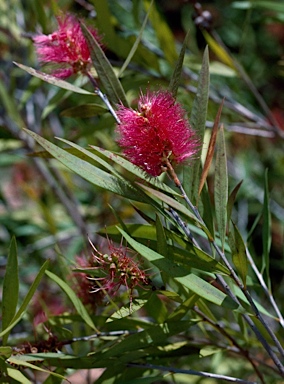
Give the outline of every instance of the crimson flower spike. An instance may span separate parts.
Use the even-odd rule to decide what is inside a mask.
[[[35,44],[36,52],[40,62],[54,65],[57,67],[52,71],[52,75],[59,78],[64,79],[78,72],[87,73],[91,65],[91,58],[89,48],[81,29],[80,23],[74,15],[68,14],[57,18],[58,22],[58,30],[48,35],[41,34],[32,38]],[[100,41],[100,37],[96,29],[89,27],[88,29],[97,41]]]
[[[124,155],[134,164],[141,168],[150,175],[155,177],[168,170],[168,166],[185,162],[196,153],[199,147],[199,143],[186,117],[186,113],[183,109],[180,104],[176,102],[170,92],[165,91],[149,92],[145,95],[141,94],[138,103],[138,111],[119,105],[117,113],[120,122],[117,126],[118,137],[118,144],[122,147]]]

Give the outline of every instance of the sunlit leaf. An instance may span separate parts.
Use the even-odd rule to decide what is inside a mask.
[[[203,34],[209,46],[216,55],[222,62],[230,67],[231,68],[236,70],[233,59],[231,57],[221,45],[216,41],[213,38],[206,30],[202,30]]]
[[[135,299],[131,305],[125,306],[120,308],[108,318],[107,323],[116,319],[120,319],[124,317],[126,317],[134,313],[142,308],[147,302],[147,300],[139,299]]]
[[[14,380],[16,380],[17,383],[26,384],[32,384],[32,381],[31,381],[25,376],[24,375],[19,369],[13,368],[7,368],[7,372],[8,376],[9,377]]]

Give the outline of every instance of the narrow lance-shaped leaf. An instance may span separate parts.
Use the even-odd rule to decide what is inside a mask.
[[[190,29],[187,33],[182,46],[173,74],[171,78],[169,86],[169,90],[172,94],[174,98],[176,98],[178,89],[179,88],[182,71],[183,63],[186,50],[190,34]]]
[[[140,255],[144,257],[162,271],[168,275],[188,289],[207,300],[216,304],[217,305],[232,308],[236,308],[236,304],[228,297],[222,292],[205,281],[192,273],[188,274],[184,267],[180,267],[174,263],[167,259],[166,259],[161,255],[142,244],[136,241],[132,238],[125,232],[119,228],[118,229],[126,240],[128,244],[134,248]]]
[[[17,247],[15,237],[13,237],[11,241],[9,251],[3,285],[2,302],[2,331],[6,329],[15,315],[18,301],[19,289],[18,263],[17,252]],[[8,333],[2,337],[3,339],[2,344],[5,345],[8,339]]]
[[[90,146],[90,147],[99,153],[113,162],[117,163],[119,165],[129,172],[136,176],[141,180],[144,180],[149,184],[153,185],[157,188],[161,189],[171,194],[171,195],[175,195],[178,196],[178,193],[171,188],[167,185],[161,182],[159,179],[155,178],[149,178],[149,176],[140,168],[136,166],[132,163],[123,157],[118,155],[117,154],[96,146]]]
[[[16,356],[8,359],[9,363],[14,364],[17,366],[25,368],[30,368],[30,369],[46,373],[49,375],[51,375],[64,380],[65,378],[65,377],[49,369],[46,369],[39,367],[36,365],[22,359],[21,360],[21,356],[18,357]],[[22,381],[19,382],[23,383]]]
[[[60,288],[64,291],[71,301],[79,314],[85,322],[89,326],[96,331],[98,331],[89,315],[84,306],[73,290],[72,290],[69,285],[56,275],[49,271],[46,271],[46,273],[54,282],[58,284]]]
[[[25,66],[25,65],[14,62],[15,65],[24,70],[33,76],[37,77],[46,82],[61,88],[77,93],[89,95],[90,95],[94,94],[86,90],[80,88],[70,83],[65,81],[46,73],[36,70],[33,68]]]
[[[224,102],[224,100],[223,100],[219,108],[216,116],[211,134],[210,140],[206,157],[200,181],[198,190],[198,194],[199,196],[201,192],[208,174],[213,158],[217,136],[219,125],[222,110]]]
[[[208,48],[207,46],[204,52],[202,66],[200,71],[198,84],[197,91],[193,104],[191,113],[190,122],[192,126],[197,133],[198,137],[200,141],[200,151],[196,154],[195,159],[190,166],[183,166],[183,186],[187,194],[191,200],[195,203],[198,199],[198,189],[200,177],[201,160],[200,157],[202,149],[202,145],[204,136],[207,113],[209,89],[210,78],[209,69],[209,59]]]
[[[246,254],[246,247],[239,231],[235,224],[232,222],[229,234],[229,244],[231,249],[232,255],[232,260],[237,271],[245,287],[246,287],[246,282],[248,270],[248,262]]]
[[[0,337],[1,337],[11,330],[17,323],[20,320],[24,313],[34,294],[46,270],[49,264],[49,260],[47,260],[43,265],[40,270],[38,274],[32,284],[23,302],[7,328],[0,333]]]
[[[228,223],[231,219],[231,216],[233,207],[236,197],[237,194],[241,186],[243,181],[240,181],[233,190],[230,194],[228,199],[227,210],[227,221]]]
[[[142,38],[143,32],[146,26],[153,3],[154,0],[151,0],[151,2],[149,8],[142,25],[136,40],[131,49],[125,61],[120,69],[118,76],[118,77],[122,77],[121,76],[133,57],[137,49]]]
[[[159,13],[154,3],[152,7],[150,14],[150,20],[154,29],[161,48],[164,54],[166,59],[169,63],[173,64],[177,58],[177,55],[175,43],[175,39],[171,30],[168,25]],[[150,6],[150,1],[144,0],[145,7],[148,10]]]
[[[217,224],[221,242],[222,244],[222,248],[224,251],[224,246],[226,233],[227,219],[227,211],[228,189],[228,185],[227,164],[225,142],[223,125],[221,125],[218,135],[217,142],[216,164],[215,167],[214,192],[215,207]]]
[[[269,266],[270,262],[269,257],[271,245],[271,217],[269,203],[268,179],[268,170],[266,169],[265,174],[264,187],[264,191],[263,214],[262,237],[263,248],[262,267],[262,273],[266,272],[265,273],[266,278],[266,282],[269,288],[271,288],[271,284],[269,272]]]
[[[236,70],[236,68],[233,60],[229,54],[209,33],[205,30],[203,30],[203,34],[209,46],[212,50],[223,63],[227,65],[231,68],[235,70]]]
[[[19,368],[8,367],[7,370],[7,374],[9,378],[9,382],[13,383],[14,382],[24,384],[32,384],[32,381],[29,380],[19,369]]]
[[[145,201],[143,198],[143,193],[134,188],[131,184],[110,174],[71,154],[50,142],[33,132],[23,128],[24,131],[35,139],[38,143],[63,164],[74,172],[93,184],[127,198],[139,201]]]
[[[168,248],[166,236],[164,228],[161,221],[160,217],[157,214],[156,219],[156,226],[157,244],[157,252],[163,255],[163,256],[167,256]]]
[[[87,27],[82,23],[81,24],[82,31],[85,37],[88,44],[92,61],[95,68],[97,72],[100,82],[103,86],[107,95],[112,103],[115,104],[123,103],[123,105],[128,106],[128,103],[122,86],[105,54],[97,41],[94,37],[89,31]]]

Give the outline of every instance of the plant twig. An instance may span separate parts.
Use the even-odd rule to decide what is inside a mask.
[[[140,368],[145,369],[145,368],[150,369],[154,369],[175,374],[173,373],[178,373],[197,376],[217,379],[218,380],[223,380],[229,382],[239,383],[246,384],[258,384],[255,382],[248,381],[241,379],[224,375],[211,373],[209,372],[199,371],[188,369],[189,370],[184,369],[180,369],[172,367],[168,367],[151,364],[128,363],[127,366],[130,367]]]
[[[214,240],[215,239],[209,239],[219,256],[222,260],[230,272],[230,276],[241,290],[245,296],[257,318],[265,328],[268,333],[269,334],[281,355],[284,359],[284,351],[279,341],[260,313],[253,300],[250,294],[241,281],[238,277],[225,255],[219,248]],[[180,190],[183,197],[190,208],[199,221],[205,226],[205,224],[197,208],[192,204],[184,190],[179,179],[168,158],[164,159],[168,174],[175,184]],[[274,362],[282,376],[284,377],[284,367],[265,339],[262,336],[253,322],[248,315],[243,314],[243,316],[254,332],[259,340],[262,344],[265,349]],[[234,301],[240,304],[239,300],[238,300],[224,280],[219,275],[219,279],[229,295],[234,299]]]
[[[94,87],[95,92],[101,99],[107,107],[109,111],[112,115],[118,124],[120,124],[120,121],[114,109],[110,103],[106,95],[102,93],[97,83],[97,82],[94,78],[90,73],[91,72],[87,72],[86,74]]]
[[[259,378],[262,384],[266,384],[265,383],[262,373],[259,371],[258,367],[253,360],[250,355],[248,351],[242,348],[236,340],[218,323],[213,321],[205,314],[199,309],[197,305],[196,304],[193,308],[193,309],[202,319],[208,323],[214,328],[216,329],[232,343],[246,359],[250,362]]]
[[[272,294],[269,290],[264,280],[262,275],[259,271],[248,249],[246,249],[246,254],[250,264],[260,283],[266,295],[275,311],[278,317],[279,321],[279,322],[284,329],[284,320],[282,315],[278,307]]]

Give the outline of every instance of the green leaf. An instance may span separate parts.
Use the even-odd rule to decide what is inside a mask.
[[[204,52],[202,66],[200,71],[198,84],[197,91],[193,104],[191,113],[190,122],[194,130],[195,130],[200,141],[200,143],[203,143],[207,113],[209,89],[210,78],[209,69],[209,59],[208,48],[207,46]],[[201,174],[201,157],[202,145],[199,151],[196,155],[190,166],[185,165],[183,168],[183,186],[188,196],[194,203],[198,201],[198,192],[199,182]]]
[[[228,199],[227,210],[227,221],[228,223],[231,219],[231,216],[234,203],[236,199],[237,194],[241,186],[243,181],[240,181],[235,187],[230,194]]]
[[[44,369],[34,364],[29,363],[29,362],[24,360],[24,356],[18,355],[20,356],[14,357],[10,357],[8,360],[9,363],[14,364],[15,364],[20,367],[29,368],[33,370],[39,371],[42,372],[47,373],[56,377],[58,377],[64,380],[65,378],[65,377],[56,373],[55,373],[48,369]]]
[[[167,244],[168,252],[164,254],[164,256],[174,262],[176,262],[180,265],[186,268],[194,268],[205,272],[212,273],[214,272],[228,275],[230,274],[229,270],[215,259],[202,250],[185,241],[175,233],[164,228],[166,238],[168,238],[180,245],[178,246]],[[130,235],[134,239],[156,251],[158,250],[157,237],[157,232],[155,227],[150,225],[132,224],[127,224],[126,229],[123,226],[122,229]],[[121,234],[117,226],[111,226],[105,228],[98,232],[102,236],[107,236],[116,242],[120,242],[121,238]],[[162,252],[157,252],[162,254]]]
[[[223,251],[224,250],[227,222],[227,213],[228,191],[228,183],[227,164],[225,143],[224,132],[223,126],[221,125],[218,135],[217,140],[217,148],[215,169],[214,188],[214,199],[215,203],[216,219],[221,242]]]
[[[51,278],[54,282],[58,284],[60,288],[64,291],[71,301],[79,314],[88,326],[89,326],[97,332],[99,332],[98,331],[89,315],[81,301],[76,294],[68,284],[67,284],[60,278],[56,275],[49,271],[46,271],[47,276]]]
[[[170,63],[170,64],[174,64],[177,58],[177,54],[175,44],[175,39],[173,34],[167,23],[165,21],[161,16],[158,11],[154,4],[152,7],[150,14],[150,20],[154,29],[161,48],[165,56],[166,61]],[[145,7],[148,12],[150,5],[150,1],[144,0]]]
[[[7,358],[11,356],[13,352],[12,347],[8,346],[4,346],[0,347],[0,358],[5,357],[3,358]]]
[[[169,88],[169,90],[172,94],[174,98],[176,98],[178,89],[179,88],[182,71],[183,63],[185,54],[189,39],[190,33],[190,31],[188,31],[183,42],[183,43],[174,71],[170,81]]]
[[[81,25],[82,31],[85,37],[88,44],[93,64],[96,70],[101,83],[104,88],[106,93],[110,100],[113,104],[117,104],[121,103],[126,106],[128,106],[128,104],[124,91],[120,82],[116,76],[114,71],[110,63],[104,53],[100,45],[85,25],[82,22]]]
[[[201,222],[183,205],[174,199],[167,195],[161,192],[142,184],[138,183],[135,183],[138,185],[144,190],[150,193],[151,196],[155,196],[176,210],[182,213],[189,218],[195,223],[197,227],[201,228],[203,232],[207,235],[208,238],[211,242],[212,236],[210,232],[206,226]]]
[[[236,67],[233,60],[229,54],[217,41],[215,41],[213,37],[212,37],[204,28],[202,32],[207,43],[211,49],[221,61],[229,67],[234,70],[236,70]]]
[[[120,308],[108,318],[107,322],[108,322],[126,317],[134,313],[142,308],[147,302],[147,300],[139,299],[135,299],[131,305],[125,306]]]
[[[11,241],[9,251],[3,285],[2,302],[2,331],[6,329],[15,315],[18,301],[19,291],[18,261],[17,254],[17,246],[15,237],[13,237]],[[7,344],[8,337],[8,333],[3,336],[3,345]]]
[[[59,87],[67,90],[73,92],[81,94],[94,95],[94,93],[92,93],[76,86],[72,84],[53,76],[39,71],[33,68],[25,66],[25,65],[14,62],[15,66],[16,65],[27,72],[33,76],[37,77],[46,82]]]
[[[228,297],[222,292],[197,276],[192,273],[188,274],[189,271],[184,268],[179,266],[167,259],[166,259],[161,255],[133,239],[125,232],[122,229],[118,228],[121,233],[126,240],[128,244],[134,248],[141,256],[146,258],[150,262],[155,265],[158,269],[162,271],[184,286],[186,288],[207,300],[214,303],[219,306],[223,306],[231,308],[236,308],[236,304]]]
[[[149,184],[153,185],[155,187],[171,194],[171,195],[178,196],[178,193],[177,193],[171,188],[165,184],[161,182],[158,178],[149,177],[142,169],[134,165],[130,162],[117,154],[96,146],[91,145],[90,147],[99,153],[115,163],[119,165],[129,172],[136,176],[140,179],[144,180]]]
[[[156,219],[156,226],[157,244],[157,252],[162,255],[166,257],[167,257],[168,253],[168,246],[166,237],[165,230],[163,226],[159,216],[157,214]]]
[[[193,293],[191,293],[188,298],[173,311],[168,318],[169,321],[178,321],[182,319],[188,312],[189,310],[193,308],[193,307],[199,299],[199,297],[197,294]]]
[[[266,278],[266,282],[269,288],[271,288],[271,284],[269,270],[270,258],[269,258],[271,246],[271,218],[269,202],[268,179],[268,171],[266,168],[264,183],[264,190],[263,213],[262,237],[263,252],[262,259],[262,273],[266,272],[265,273]]]
[[[22,384],[32,384],[32,381],[31,381],[23,375],[23,373],[18,370],[20,369],[12,368],[7,368],[7,372],[8,376],[9,377],[13,379]]]
[[[95,161],[101,165],[110,172],[119,177],[120,179],[121,177],[120,176],[110,164],[101,158],[90,151],[84,148],[83,148],[76,144],[65,139],[60,138],[56,138],[59,140],[69,145],[85,155],[84,157],[86,158],[86,156],[90,158]]]
[[[240,234],[238,229],[234,223],[232,221],[231,229],[229,235],[229,244],[231,249],[232,255],[232,259],[235,266],[245,287],[246,287],[246,282],[248,271],[248,262],[246,254],[246,248],[243,240],[241,234]]]
[[[32,137],[54,157],[67,167],[77,174],[93,184],[124,197],[138,201],[148,201],[140,190],[139,191],[126,181],[113,176],[106,172],[71,154],[50,142],[33,132],[23,128],[22,129]]]
[[[116,344],[112,347],[108,348],[102,356],[104,359],[119,356],[122,363],[125,356],[128,359],[127,353],[137,351],[135,350],[143,349],[147,348],[151,346],[156,346],[163,345],[168,338],[172,336],[188,330],[192,324],[190,321],[178,321],[176,322],[172,321],[161,324],[153,325],[142,331],[135,334],[130,335]]]
[[[119,71],[118,77],[122,77],[121,76],[127,67],[134,55],[139,45],[142,38],[143,32],[146,26],[153,3],[154,0],[151,0],[151,2],[149,8],[142,25],[136,40],[135,41],[125,61]]]
[[[1,337],[11,330],[19,321],[22,317],[25,311],[35,292],[41,280],[41,279],[45,272],[49,264],[49,260],[47,260],[43,265],[40,270],[38,274],[32,284],[22,304],[17,312],[11,321],[8,327],[0,333],[0,337]]]

